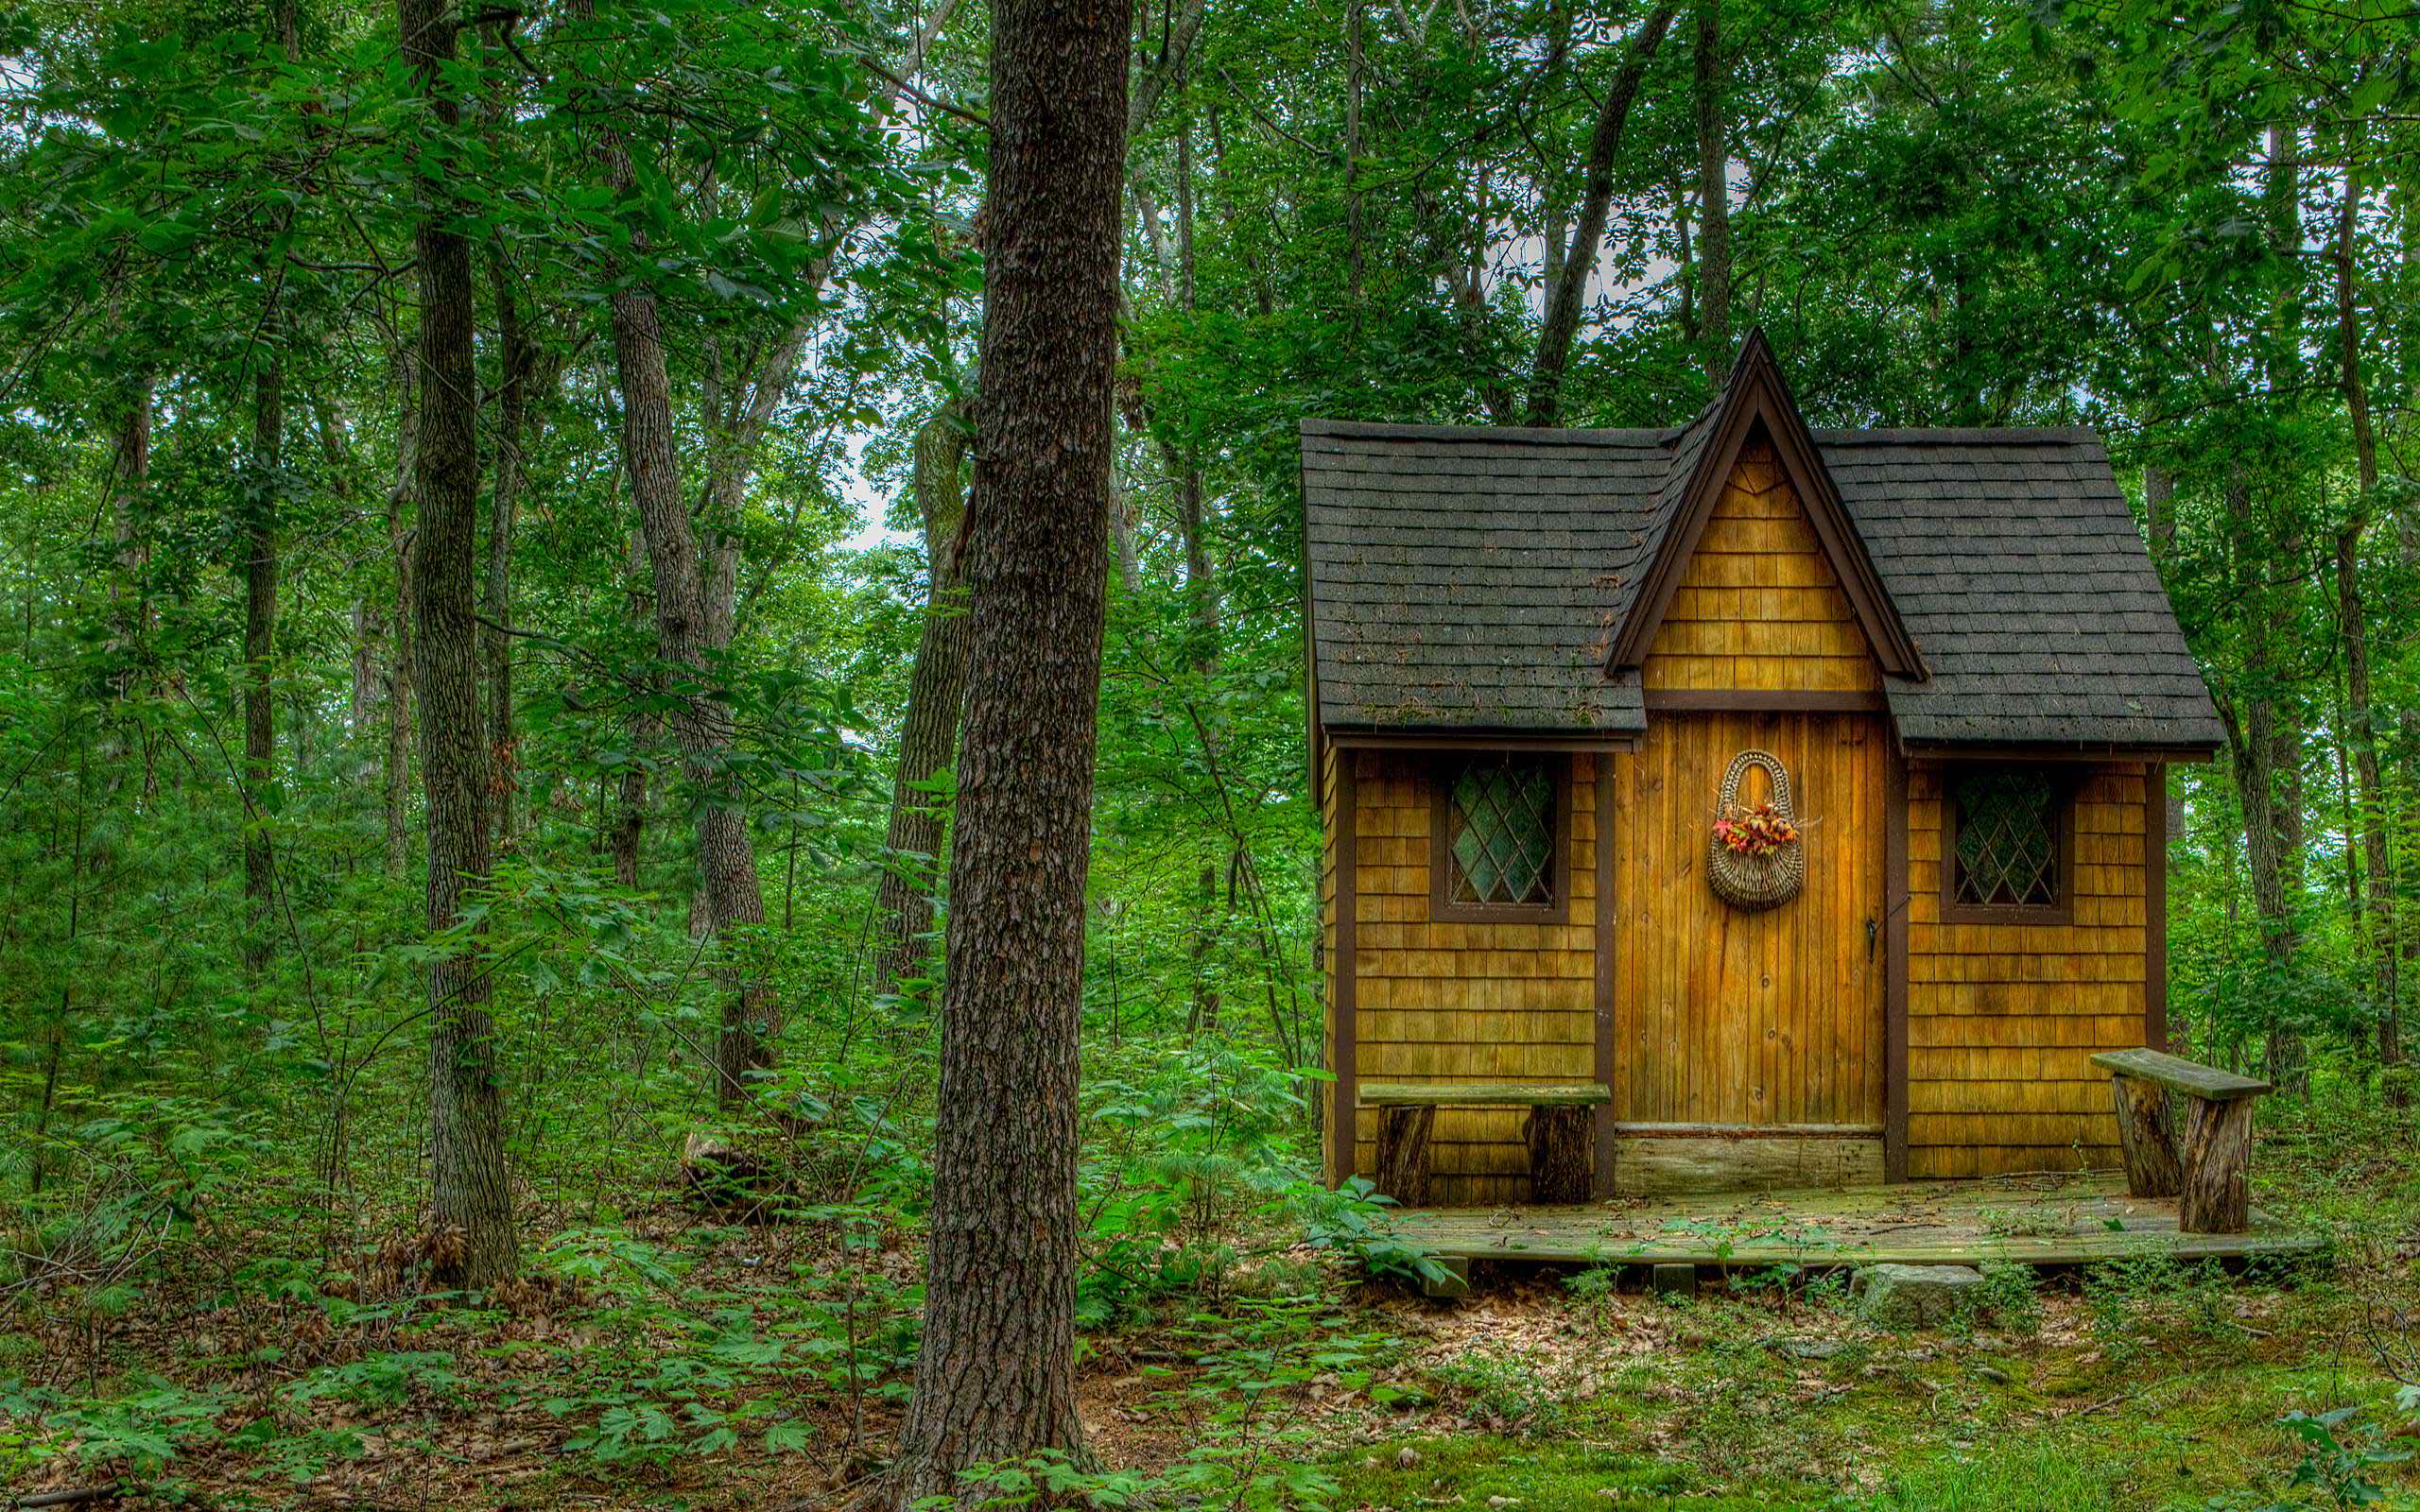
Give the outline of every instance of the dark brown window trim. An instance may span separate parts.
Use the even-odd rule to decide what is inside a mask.
[[[1978,905],[1956,902],[1956,851],[1960,816],[1953,786],[1957,778],[1983,775],[1991,769],[1968,765],[1940,772],[1941,840],[1940,860],[1940,918],[1945,924],[1997,924],[2030,926],[2065,926],[2073,924],[2076,816],[2079,782],[2074,772],[2043,764],[2003,763],[1996,769],[2043,775],[2051,782],[2056,810],[2057,901],[2050,905]]]
[[[1468,758],[1443,758],[1429,765],[1429,782],[1432,792],[1429,857],[1429,919],[1434,922],[1564,923],[1570,901],[1572,771],[1566,752],[1511,751],[1503,754],[1534,755],[1546,767],[1554,791],[1552,847],[1548,900],[1535,904],[1480,904],[1451,901],[1449,843],[1451,794],[1454,776]]]

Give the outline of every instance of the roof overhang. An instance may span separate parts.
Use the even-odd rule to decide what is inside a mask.
[[[1634,750],[1641,732],[1622,730],[1612,731],[1459,729],[1328,730],[1323,732],[1328,744],[1340,749],[1382,749],[1439,751],[1518,749],[1555,752],[1599,752]]]
[[[1947,763],[2075,763],[2097,764],[2130,761],[2174,765],[2201,765],[2214,760],[2215,747],[2121,744],[1976,743],[1924,742],[1904,744],[1905,754],[1910,759]]]

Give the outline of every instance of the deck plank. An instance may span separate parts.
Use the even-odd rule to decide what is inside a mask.
[[[2180,1234],[2174,1198],[2131,1198],[2116,1172],[1906,1183],[1821,1191],[1616,1200],[1578,1207],[1406,1210],[1392,1216],[1397,1235],[1443,1257],[1579,1263],[1690,1263],[1712,1266],[1897,1263],[1973,1263],[2000,1259],[2040,1265],[2083,1263],[2150,1252],[2189,1259],[2307,1253],[2323,1241],[2255,1208],[2249,1231],[2238,1234]]]

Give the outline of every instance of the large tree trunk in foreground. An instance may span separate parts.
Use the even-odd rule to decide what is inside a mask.
[[[1624,51],[1623,60],[1608,87],[1594,129],[1580,215],[1561,268],[1561,277],[1548,293],[1527,403],[1525,423],[1535,427],[1559,424],[1562,385],[1578,329],[1587,281],[1596,268],[1603,241],[1614,186],[1614,175],[1628,115],[1649,65],[1668,32],[1677,9],[1672,0],[1666,0],[1650,13]]]
[[[246,909],[244,962],[247,971],[260,971],[270,953],[274,861],[264,795],[274,778],[273,670],[278,568],[276,530],[282,481],[282,446],[285,408],[282,361],[271,354],[256,378],[251,488],[248,491],[245,528],[245,666],[243,698],[245,809],[244,853]]]
[[[874,992],[892,993],[901,980],[920,974],[934,914],[933,886],[943,837],[943,812],[925,786],[955,759],[968,665],[969,627],[957,554],[965,508],[960,476],[966,447],[963,416],[952,405],[931,418],[916,437],[913,481],[930,563],[927,600],[903,725],[887,841],[890,861],[876,900]]]
[[[480,477],[475,431],[478,387],[474,360],[474,295],[468,245],[452,222],[441,168],[432,168],[421,185],[425,206],[415,238],[421,294],[417,476],[420,510],[413,593],[427,836],[427,921],[432,933],[458,925],[465,893],[484,881],[490,865],[489,763],[478,681],[478,628],[475,610],[475,520]],[[459,948],[433,963],[429,978],[433,1273],[441,1282],[479,1288],[511,1278],[518,1269],[517,1243],[506,1164],[489,977],[478,951]],[[460,115],[442,80],[456,52],[453,9],[444,0],[398,0],[405,58],[432,106],[433,130],[418,146],[441,161]]]
[[[979,441],[965,567],[973,596],[972,665],[950,874],[951,909],[925,1322],[914,1391],[885,1497],[894,1506],[950,1492],[966,1465],[1056,1449],[1083,1452],[1074,1397],[1073,1316],[1077,1265],[1077,1095],[1087,864],[1105,586],[1130,12],[1125,0],[997,0],[993,9],[991,226],[977,429]]]

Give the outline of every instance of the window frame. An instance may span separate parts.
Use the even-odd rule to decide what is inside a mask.
[[[1950,764],[1941,771],[1940,919],[1945,923],[2065,926],[2073,924],[2076,816],[2080,782],[2076,774],[2048,763]],[[2020,776],[2046,780],[2052,797],[2055,853],[2055,899],[2048,904],[1978,904],[1960,902],[1957,891],[1958,840],[1964,820],[1956,790],[1961,781],[1996,776]]]
[[[1564,923],[1569,905],[1572,865],[1572,763],[1567,753],[1515,749],[1464,751],[1435,761],[1430,767],[1429,918],[1431,921],[1486,923]],[[1467,766],[1483,762],[1502,763],[1508,760],[1535,762],[1544,769],[1552,791],[1550,862],[1547,869],[1548,896],[1537,903],[1478,903],[1454,901],[1450,885],[1453,863],[1450,839],[1455,781]]]

